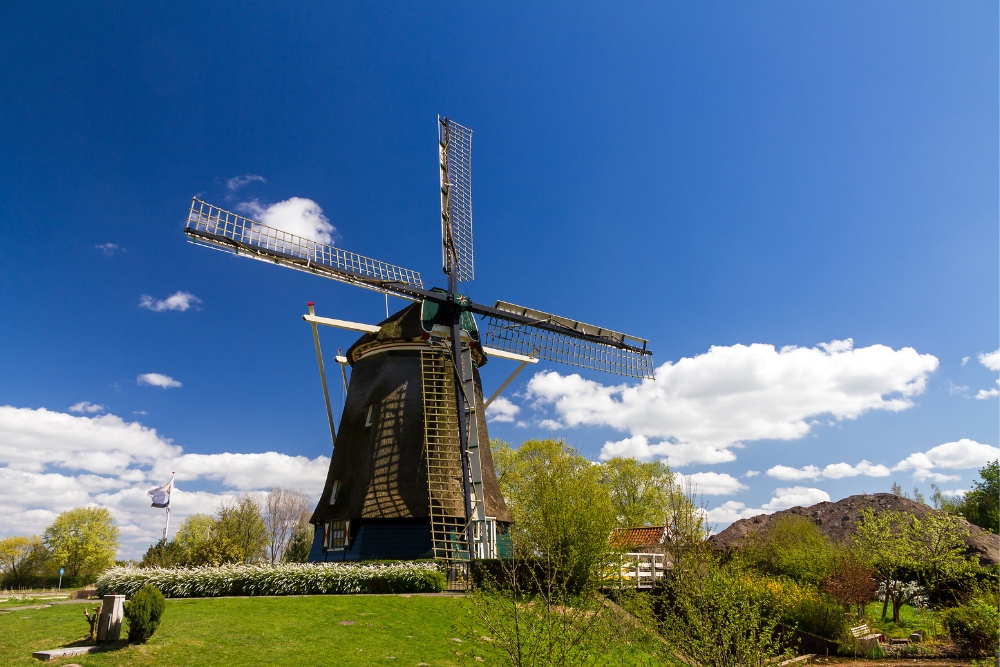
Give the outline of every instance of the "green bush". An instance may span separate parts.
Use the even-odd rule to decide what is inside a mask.
[[[124,607],[124,615],[129,627],[128,636],[129,642],[136,643],[144,643],[153,635],[159,624],[165,608],[165,599],[161,592],[153,586],[146,584],[136,591]]]
[[[966,641],[975,649],[990,654],[996,653],[998,646],[998,627],[1000,627],[1000,614],[996,606],[995,599],[988,595],[979,594],[971,598],[964,604],[948,609],[943,612],[944,623],[952,638]]]
[[[223,565],[218,567],[174,568],[111,568],[97,582],[98,594],[103,595],[115,592],[130,595],[146,584],[153,585],[169,597],[211,597],[249,595],[291,595],[345,593],[402,593],[441,592],[446,584],[445,574],[433,563],[358,564],[352,563],[321,563],[301,564],[286,563],[274,565]]]

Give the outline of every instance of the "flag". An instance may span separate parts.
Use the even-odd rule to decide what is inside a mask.
[[[174,477],[172,473],[171,479],[167,484],[153,489],[146,493],[152,498],[152,507],[161,508],[168,508],[170,503],[170,496],[172,488],[172,484]]]

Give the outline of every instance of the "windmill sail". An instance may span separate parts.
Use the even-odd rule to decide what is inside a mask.
[[[538,358],[639,379],[653,378],[652,351],[646,349],[647,340],[536,310],[499,301],[490,309],[477,309],[486,316],[487,329],[482,341],[485,346],[528,356],[537,351]]]
[[[442,244],[443,269],[446,274],[454,273],[458,281],[465,282],[474,280],[474,258],[472,216],[471,154],[472,131],[448,119],[439,119],[439,139],[441,194]]]
[[[185,230],[190,242],[316,274],[332,279],[405,298],[413,298],[392,289],[391,285],[408,286],[421,289],[423,285],[420,273],[373,259],[270,227],[253,220],[193,198]]]

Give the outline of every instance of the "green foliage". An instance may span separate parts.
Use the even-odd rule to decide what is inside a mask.
[[[140,566],[145,568],[152,567],[172,567],[185,564],[186,560],[186,554],[182,546],[175,540],[169,541],[162,539],[155,544],[150,546],[140,562]]]
[[[210,597],[244,595],[296,595],[342,593],[402,593],[439,592],[445,588],[445,576],[435,563],[399,563],[383,565],[344,563],[315,563],[311,564],[247,565],[169,569],[112,568],[96,582],[99,596],[113,592],[130,595],[146,584],[152,585],[170,597]]]
[[[914,560],[913,567],[922,584],[934,597],[938,597],[937,590],[950,584],[961,577],[975,565],[965,554],[967,548],[966,539],[970,533],[957,516],[942,513],[931,513],[922,518],[913,517],[907,530],[907,538],[910,543]]]
[[[186,554],[186,564],[193,567],[206,566],[218,566],[230,564],[244,564],[243,552],[225,535],[220,536],[198,543],[192,551]]]
[[[1000,628],[1000,612],[998,612],[996,595],[983,591],[971,597],[964,603],[943,612],[944,624],[953,638],[969,642],[973,649],[989,654],[995,654],[998,649],[998,628]]]
[[[511,533],[515,554],[520,557],[540,556],[551,565],[551,571],[561,585],[566,581],[572,590],[581,591],[609,554],[608,537],[615,524],[615,511],[608,488],[602,482],[602,469],[559,440],[528,440],[517,451],[503,445],[496,447],[495,460],[502,491],[514,516],[514,523]]]
[[[174,539],[187,555],[192,553],[198,546],[211,540],[214,518],[206,514],[197,513],[188,516],[180,525]]]
[[[767,530],[752,534],[737,552],[737,558],[745,564],[760,572],[776,576],[786,576],[798,582],[818,585],[825,581],[833,572],[843,549],[834,543],[808,518],[796,515],[786,515],[779,518],[769,526]]]
[[[212,527],[212,541],[219,544],[219,551],[224,554],[223,541],[228,541],[238,556],[239,562],[249,563],[264,557],[264,551],[270,541],[268,529],[262,515],[260,506],[255,498],[248,494],[244,494],[231,503],[222,504]]]
[[[284,554],[284,562],[293,563],[307,563],[314,535],[313,528],[309,523],[296,528],[289,540],[287,548]]]
[[[670,511],[670,495],[676,492],[672,474],[668,466],[661,461],[639,462],[630,458],[612,458],[601,465],[602,480],[605,486],[609,490],[616,516],[616,522],[619,527],[635,527],[653,525],[663,525]]]
[[[132,643],[145,643],[155,632],[158,627],[165,608],[165,600],[163,594],[154,587],[146,584],[133,594],[130,600],[125,603],[124,610],[124,616],[128,623],[128,640]]]
[[[676,561],[672,577],[664,584],[657,608],[662,634],[673,647],[696,662],[707,667],[730,667],[734,665],[760,665],[781,653],[780,638],[776,637],[776,627],[785,610],[780,583],[754,574],[733,564],[721,565],[712,559],[686,556]]]
[[[120,532],[110,511],[105,508],[89,507],[79,507],[66,511],[57,516],[54,522],[45,529],[44,541],[52,556],[53,566],[65,566],[68,575],[98,574],[114,564],[116,553],[119,547]]]
[[[958,512],[972,523],[992,533],[1000,533],[1000,460],[995,460],[979,470],[981,480],[974,483],[973,488],[965,497]]]
[[[49,556],[41,539],[37,536],[26,537],[20,536],[10,536],[0,539],[0,571],[3,575],[3,586],[8,587],[21,587],[26,585],[39,574]]]

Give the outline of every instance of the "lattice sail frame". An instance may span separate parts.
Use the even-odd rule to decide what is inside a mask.
[[[466,282],[474,280],[474,258],[472,216],[472,186],[471,167],[472,131],[448,119],[439,119],[439,137],[441,169],[443,266],[446,273],[454,272],[458,281]],[[454,257],[449,249],[454,248]]]
[[[303,271],[322,274],[330,278],[381,292],[378,282],[401,283],[423,289],[422,279],[419,272],[390,264],[267,226],[244,216],[228,211],[194,198],[191,205],[185,231],[193,243],[280,264]]]
[[[486,316],[487,329],[481,343],[485,346],[528,356],[533,354],[542,359],[639,379],[652,379],[654,369],[651,351],[628,346],[615,345],[577,337],[573,332],[561,333],[509,320],[496,316]]]

